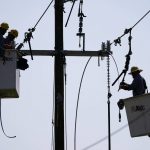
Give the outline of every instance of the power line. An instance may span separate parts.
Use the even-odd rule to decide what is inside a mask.
[[[132,124],[146,114],[150,112],[150,108],[147,110],[143,113],[142,113],[138,116],[126,124],[124,125],[120,128],[111,133],[111,136],[113,136],[118,133],[120,132],[127,127],[128,127],[128,123],[130,126]],[[96,142],[88,146],[81,150],[88,150],[93,147],[97,145],[106,140],[107,140],[108,136],[106,136]]]
[[[34,28],[35,29],[38,24],[41,20],[49,8],[53,2],[55,0],[51,0],[50,4],[48,5],[46,9],[41,16],[35,25]]]
[[[67,27],[70,17],[72,13],[72,11],[74,7],[76,0],[73,0],[73,3],[70,11],[66,22],[65,27]]]
[[[146,14],[137,21],[131,28],[127,29],[125,29],[124,33],[119,37],[112,42],[111,44],[115,43],[116,46],[118,44],[121,45],[121,38],[130,32],[131,32],[131,30],[145,18],[150,12],[150,9]]]
[[[83,150],[89,150],[89,149],[94,147],[95,146],[108,139],[108,136],[106,136],[102,138],[96,142],[82,149]],[[124,129],[129,125],[127,124],[123,126],[115,131],[111,133],[111,136],[113,136],[118,133]]]

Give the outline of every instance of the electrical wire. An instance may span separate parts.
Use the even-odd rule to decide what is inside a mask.
[[[81,79],[79,88],[78,93],[77,103],[76,108],[75,124],[74,135],[74,150],[76,150],[76,136],[77,128],[76,130],[77,126],[77,118],[78,110],[79,100],[81,88],[82,83],[85,71],[86,71],[87,66],[89,63],[92,57],[92,55],[88,60],[84,68]],[[118,67],[116,62],[115,59],[111,53],[109,53],[111,56],[115,64],[118,74],[119,74]],[[108,138],[108,137],[109,136],[105,137]]]
[[[70,11],[66,22],[65,27],[67,27],[70,17],[72,13],[73,7],[74,9],[75,1],[77,0],[74,0]]]
[[[48,5],[46,9],[37,22],[34,27],[34,30],[38,24],[41,20],[49,8],[53,2],[55,0],[51,0],[50,4]]]
[[[77,126],[77,122],[78,110],[79,100],[81,88],[82,83],[85,72],[88,65],[92,57],[92,55],[88,60],[84,68],[80,82],[78,93],[77,103],[76,108],[75,122],[74,135],[74,150],[76,150],[76,132],[77,128],[76,130]]]
[[[104,141],[108,139],[108,136],[106,136],[102,138],[96,142],[82,149],[83,150],[88,150],[99,144]],[[125,125],[111,133],[111,137],[115,135],[127,127],[128,127],[128,124]]]
[[[114,62],[116,67],[117,73],[119,76],[119,71],[116,60],[115,59],[111,53],[109,53],[111,56]]]
[[[19,44],[16,48],[16,50],[20,51],[20,54],[24,55],[25,54],[21,53],[20,49],[21,51],[21,49],[24,45],[24,43],[28,42],[31,55],[31,59],[33,60],[33,58],[31,46],[31,42],[30,41],[32,37],[33,39],[32,33],[35,31],[36,27],[39,23],[49,8],[53,2],[55,0],[51,0],[50,4],[48,6],[42,15],[37,22],[33,28],[29,28],[28,30],[29,31],[24,33],[25,37],[22,43]]]
[[[52,134],[51,147],[52,150],[55,150],[55,146],[54,137],[55,139],[54,135],[54,131],[55,117],[55,74],[54,72],[53,83],[53,102],[52,115]]]
[[[128,123],[130,126],[132,124],[146,114],[150,112],[150,107],[149,109],[142,113],[138,116],[126,124],[124,125],[120,128],[111,133],[111,136],[113,136],[120,132],[127,127],[128,127]],[[90,150],[88,149],[92,148],[97,145],[106,140],[107,140],[108,136],[106,136],[96,142],[88,146],[81,150]]]
[[[67,102],[67,92],[66,91],[67,87],[66,89],[67,83],[66,78],[67,80],[66,67],[66,60],[65,58],[64,69],[65,83],[65,89],[64,87],[65,91],[64,103],[64,107],[65,111],[64,109],[64,114],[65,120],[64,118],[65,123],[64,121],[65,129],[65,150],[69,149],[68,148],[68,143],[67,130],[67,108],[66,110],[67,106],[66,104],[67,104],[66,100]]]
[[[142,21],[150,12],[150,9],[146,14],[137,21],[131,28],[127,29],[125,29],[124,33],[119,37],[112,42],[111,45],[114,43],[116,44],[114,45],[121,44],[121,38],[131,31],[134,27]]]
[[[66,83],[65,86],[65,105],[64,103],[65,107],[65,124],[64,122],[65,126],[65,150],[69,149],[68,148],[68,143],[67,130],[67,117],[66,104]]]
[[[113,55],[111,54],[113,53],[108,52],[112,58],[114,62],[117,72],[117,73],[119,77],[119,71],[117,63]],[[119,82],[119,78],[118,81],[118,86],[120,83]]]
[[[1,98],[0,100],[0,121],[2,130],[4,134],[7,138],[16,138],[16,136],[8,136],[5,131],[3,126],[2,117],[2,112],[1,108],[2,110],[1,105],[2,107],[1,102]]]

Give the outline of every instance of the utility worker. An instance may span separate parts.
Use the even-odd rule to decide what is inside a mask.
[[[14,39],[18,37],[18,31],[15,29],[13,29],[9,31],[7,37],[4,39],[3,44],[3,48],[6,49],[15,49],[15,43]]]
[[[3,37],[5,33],[6,33],[9,28],[9,25],[6,23],[4,22],[0,24],[0,56],[3,56],[4,54],[4,52],[2,44],[4,40],[4,37]]]
[[[3,37],[3,36],[7,31],[9,29],[9,25],[6,23],[4,22],[0,24],[0,43],[2,41]]]
[[[131,72],[128,74],[132,75],[133,79],[132,83],[130,84],[124,83],[120,85],[120,89],[128,90],[132,90],[133,94],[133,96],[135,96],[140,95],[145,93],[147,88],[145,79],[140,75],[140,72],[144,71],[135,66],[134,66],[132,67],[131,68]]]
[[[124,90],[128,90],[128,91],[132,90],[133,96],[137,96],[143,94],[145,94],[147,87],[145,79],[140,75],[140,72],[144,71],[135,66],[134,66],[130,68],[132,69],[131,70],[129,74],[132,75],[133,79],[132,83],[130,84],[125,83],[121,83],[119,88]],[[123,103],[121,99],[118,103],[119,108],[122,109],[123,109],[124,104]]]
[[[14,29],[13,29],[9,31],[7,36],[5,36],[7,37],[3,39],[1,43],[1,48],[2,52],[1,50],[2,54],[1,52],[0,55],[3,59],[4,63],[3,61],[4,64],[6,60],[5,53],[5,52],[8,48],[10,50],[11,49],[15,49],[15,43],[14,39],[18,36],[18,31]]]

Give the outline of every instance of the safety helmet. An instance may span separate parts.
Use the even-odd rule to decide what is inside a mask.
[[[129,74],[136,73],[134,72],[139,72],[139,73],[143,71],[143,70],[138,68],[137,66],[133,66],[132,68],[131,66],[131,70]]]
[[[9,26],[7,23],[4,22],[0,24],[0,27],[4,29],[8,30]]]
[[[13,30],[10,30],[9,34],[13,35],[15,38],[18,37],[18,31],[15,29],[11,29]]]

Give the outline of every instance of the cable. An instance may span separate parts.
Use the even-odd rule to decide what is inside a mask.
[[[77,0],[74,0],[70,11],[66,22],[65,27],[67,27],[70,17],[72,13],[73,7],[74,9],[75,1]]]
[[[49,4],[44,12],[35,25],[34,28],[35,29],[38,24],[45,14],[53,2],[55,0],[51,0],[50,4]]]
[[[141,21],[150,13],[150,9],[141,19],[138,19],[140,20],[136,22],[138,23],[134,23],[136,24],[132,26],[132,29]]]
[[[66,70],[66,58],[63,59],[65,59],[64,62],[64,69],[65,83],[65,89],[64,87],[65,91],[64,106],[64,110],[65,108],[64,112],[65,120],[64,118],[65,122],[64,124],[65,126],[65,150],[69,149],[68,148],[68,143],[67,130],[67,112],[66,107],[67,109],[66,103],[67,105],[66,99],[67,101],[66,96],[67,98],[66,93],[67,93],[66,90],[67,80],[66,82],[67,77]]]
[[[39,23],[49,8],[50,7],[54,0],[50,0],[52,1],[50,3],[42,15],[37,22],[33,28],[29,28],[27,33],[26,31],[24,35],[25,37],[22,43],[21,43],[17,46],[16,50],[20,51],[23,46],[24,46],[24,43],[28,42],[31,55],[31,58],[33,61],[33,57],[31,47],[31,45],[30,41],[32,37],[33,39],[32,33],[35,31],[36,27]],[[20,52],[23,56],[25,54],[23,54]]]
[[[88,59],[88,60],[84,68],[81,79],[78,93],[77,103],[76,110],[75,123],[74,136],[74,150],[76,150],[76,131],[77,129],[76,130],[77,124],[77,118],[78,110],[79,100],[81,88],[82,83],[85,71],[86,71],[87,65],[88,65],[90,60],[91,60],[92,56]],[[112,54],[111,55],[115,63],[117,70],[118,74],[119,73],[117,64]],[[107,137],[108,137],[108,136],[107,135]]]
[[[111,56],[114,62],[116,67],[117,73],[119,76],[119,71],[116,60],[115,59],[111,53],[109,53]]]
[[[8,136],[5,132],[2,121],[2,116],[1,112],[2,114],[1,105],[1,98],[0,101],[0,121],[2,130],[4,134],[7,138],[16,138],[16,136]]]
[[[137,117],[126,124],[124,125],[120,128],[111,133],[111,136],[113,136],[120,132],[127,127],[128,127],[128,124],[130,124],[130,125],[134,123],[135,121],[139,119],[146,114],[150,112],[150,107],[148,110],[138,116]],[[107,140],[108,136],[106,136],[96,142],[82,149],[83,150],[88,150],[93,147],[97,145],[106,140]]]
[[[82,149],[83,150],[89,150],[89,149],[94,147],[95,146],[108,139],[108,136],[106,136],[102,138],[96,142]],[[127,127],[128,127],[128,124],[125,125],[115,131],[111,133],[111,136],[113,136],[121,131]]]
[[[78,110],[79,100],[81,88],[82,83],[84,75],[84,74],[89,63],[92,57],[92,55],[88,60],[84,68],[81,79],[79,87],[78,95],[76,109],[75,122],[74,135],[74,150],[76,150],[76,134],[77,120]]]
[[[52,150],[55,150],[55,146],[54,137],[55,139],[54,135],[54,131],[55,117],[55,74],[54,72],[53,85],[53,102],[52,115],[52,134],[51,147]]]
[[[138,20],[140,21],[136,21],[138,22],[134,24],[131,28],[127,29],[125,29],[124,33],[119,37],[112,42],[111,44],[111,46],[114,42],[116,47],[117,44],[121,45],[121,38],[127,34],[139,23],[150,13],[150,9],[143,17],[140,17],[142,18]]]
[[[128,41],[129,49],[127,56],[126,54],[126,60],[124,68],[121,73],[117,78],[112,84],[113,87],[114,85],[121,76],[124,75],[122,80],[121,84],[124,83],[125,77],[129,68],[130,60],[130,56],[132,55],[131,44],[132,36],[131,35],[131,31],[130,29],[128,33],[129,33]]]

